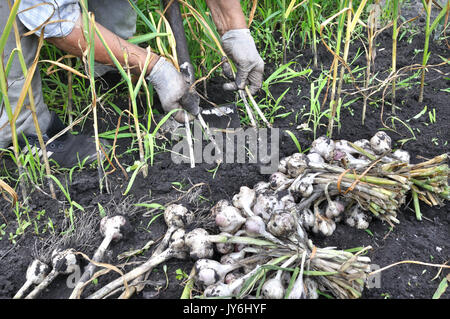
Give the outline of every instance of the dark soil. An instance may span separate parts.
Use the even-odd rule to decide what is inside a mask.
[[[148,177],[137,176],[129,195],[123,195],[129,182],[118,166],[108,177],[110,194],[99,192],[98,174],[96,169],[86,169],[74,172],[69,189],[71,198],[85,208],[85,212],[75,211],[76,219],[82,219],[83,214],[92,214],[95,218],[97,228],[100,217],[98,203],[110,214],[121,212],[129,217],[133,230],[127,238],[112,245],[105,262],[113,264],[142,261],[150,255],[151,249],[138,257],[117,261],[117,254],[143,247],[149,240],[158,240],[166,231],[163,217],[153,218],[159,211],[147,215],[145,209],[133,207],[132,203],[152,201],[163,205],[176,200],[198,213],[199,222],[207,222],[208,209],[220,199],[230,199],[244,185],[251,187],[259,181],[267,180],[269,176],[261,174],[259,164],[222,164],[214,175],[207,171],[216,168],[214,164],[197,164],[193,170],[188,164],[176,164],[172,162],[170,152],[160,152],[155,156],[154,165],[149,167]],[[324,238],[310,234],[311,238],[318,247],[333,246],[343,249],[369,245],[373,247],[369,254],[373,264],[383,267],[402,260],[413,260],[441,265],[449,259],[449,207],[430,207],[421,202],[423,221],[417,221],[410,200],[399,213],[400,224],[393,228],[379,220],[373,220],[368,231],[359,230],[340,223],[332,237]],[[424,102],[419,104],[417,79],[407,88],[398,90],[396,103],[399,107],[396,116],[413,127],[415,138],[402,145],[399,141],[411,138],[411,132],[399,122],[395,122],[396,130],[386,131],[396,142],[394,146],[407,150],[415,162],[448,152],[450,111],[448,103],[449,93],[442,90],[450,87],[448,76],[450,69],[448,65],[427,72]],[[0,298],[11,298],[24,282],[27,267],[31,261],[34,247],[42,247],[50,232],[46,224],[50,217],[57,232],[61,231],[65,212],[69,207],[49,198],[38,191],[33,191],[30,201],[30,217],[35,217],[38,211],[45,210],[45,216],[38,222],[39,236],[32,227],[27,228],[24,234],[17,237],[15,246],[8,239],[9,233],[17,228],[16,216],[6,201],[1,201],[1,223],[7,222],[7,232],[0,241]],[[403,264],[381,272],[381,288],[365,289],[363,298],[371,299],[392,298],[431,298],[447,270],[442,271],[438,279],[432,280],[440,269],[412,264]],[[287,129],[295,133],[303,149],[308,148],[313,139],[312,132],[295,129],[304,122],[301,111],[308,111],[310,83],[320,74],[321,70],[314,70],[310,78],[298,78],[287,84],[278,84],[271,87],[272,94],[277,99],[287,88],[291,88],[281,102],[284,108],[280,113],[293,112],[288,117],[276,118],[273,125],[282,131]],[[362,138],[369,139],[374,133],[383,128],[381,120],[381,94],[377,94],[368,108],[366,124],[361,126],[362,99],[341,110],[341,130],[336,129],[333,138],[353,141]],[[178,299],[183,289],[182,281],[176,279],[176,270],[180,269],[189,274],[194,262],[187,260],[169,260],[167,264],[167,283],[162,265],[156,268],[149,278],[149,285],[134,298],[147,298]],[[391,39],[389,32],[384,32],[377,38],[378,50],[375,63],[375,69],[381,79],[386,76],[390,65]],[[398,47],[399,67],[421,62],[421,54],[415,55],[414,49],[421,49],[424,42],[423,36],[417,35],[410,44],[403,40]],[[224,80],[220,78],[213,78],[208,83],[208,97],[216,103],[234,101],[234,94],[223,94],[220,87]],[[42,294],[40,298],[67,298],[72,290],[66,287],[66,276],[61,276]],[[312,57],[309,49],[293,48],[288,55],[288,60],[297,62],[293,67],[299,70],[310,67]],[[96,230],[85,235],[90,237],[89,244],[74,243],[86,254],[91,256],[103,238]],[[438,57],[449,55],[445,44],[432,42],[430,64],[439,64],[442,60]],[[296,152],[296,146],[286,133],[280,135],[280,158]],[[110,112],[102,115],[101,132],[114,129],[118,118]],[[325,71],[330,68],[332,56],[323,48],[319,49],[319,61]],[[436,110],[436,123],[430,125],[427,113],[416,120],[411,119],[425,107]],[[138,157],[137,152],[119,158],[124,167],[132,164]],[[129,148],[130,140],[120,139],[116,154],[121,154]],[[386,120],[390,115],[390,105],[386,104],[383,111],[383,119],[390,128],[392,123]],[[99,279],[99,286],[109,281],[117,274],[109,274]],[[277,68],[273,63],[266,66],[266,77]],[[120,98],[114,103],[128,109],[128,102]],[[7,170],[14,171],[14,166],[3,156]],[[353,65],[364,66],[366,60],[363,55]],[[61,181],[69,180],[69,173],[58,174]],[[326,125],[319,127],[318,137],[326,132]],[[182,191],[178,190],[174,182],[183,183]],[[355,89],[348,85],[344,88],[348,93]],[[63,201],[65,196],[58,191],[58,198]],[[441,297],[448,299],[450,295],[448,291]],[[95,289],[90,286],[86,291],[91,292]],[[134,266],[125,266],[125,272]],[[346,102],[353,97],[346,96]]]

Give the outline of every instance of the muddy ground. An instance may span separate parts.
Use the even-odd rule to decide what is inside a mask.
[[[214,164],[197,164],[193,170],[188,164],[173,164],[170,152],[157,152],[147,178],[137,177],[128,196],[123,195],[129,181],[119,167],[107,177],[111,193],[99,192],[98,174],[96,169],[75,170],[69,187],[71,198],[85,208],[85,212],[74,211],[77,219],[86,214],[93,216],[93,228],[84,233],[88,241],[77,240],[72,246],[91,256],[102,239],[97,230],[100,216],[98,203],[110,214],[121,212],[127,215],[132,225],[132,232],[123,240],[112,245],[105,262],[116,264],[143,261],[149,256],[153,247],[137,257],[117,261],[117,254],[143,247],[150,240],[157,240],[164,234],[166,227],[162,217],[154,218],[160,211],[149,213],[146,209],[133,206],[134,203],[158,203],[164,205],[173,201],[184,204],[198,214],[200,222],[207,222],[208,210],[219,199],[230,199],[244,185],[251,187],[259,181],[267,181],[270,175],[261,174],[259,165],[246,163],[222,164],[213,177]],[[449,206],[431,208],[421,202],[423,221],[417,221],[409,198],[398,215],[401,224],[392,229],[380,220],[373,220],[368,231],[359,230],[340,223],[332,236],[324,238],[310,234],[310,238],[320,247],[332,246],[342,249],[371,245],[373,249],[368,253],[373,263],[383,267],[402,260],[413,260],[443,265],[449,258]],[[413,137],[410,131],[396,121],[396,131],[387,131],[394,141],[394,146],[409,151],[414,163],[449,151],[449,124],[450,120],[449,93],[444,90],[450,88],[449,65],[431,69],[427,74],[424,101],[418,104],[418,79],[414,80],[409,87],[397,90],[398,117],[412,126],[415,137],[402,145],[398,141]],[[34,225],[27,228],[24,234],[16,237],[13,245],[8,233],[17,229],[16,215],[5,200],[1,200],[2,223],[7,223],[7,229],[0,242],[0,298],[11,298],[24,282],[27,267],[32,260],[34,251],[45,255],[44,243],[50,236],[49,218],[57,232],[63,230],[64,210],[69,210],[63,194],[58,190],[59,202],[51,199],[36,190],[31,195],[29,216],[36,221],[37,236]],[[431,298],[441,280],[449,271],[443,270],[437,280],[432,280],[440,269],[405,263],[382,272],[380,288],[365,289],[362,297],[366,299],[394,298],[398,299]],[[294,132],[305,150],[313,140],[312,132],[297,129],[305,120],[302,116],[309,106],[310,82],[322,72],[317,68],[309,77],[296,78],[291,83],[273,85],[270,90],[276,99],[289,87],[290,88],[281,103],[284,107],[279,113],[293,112],[287,117],[274,119],[273,127]],[[381,94],[377,94],[368,108],[366,124],[361,126],[362,99],[341,110],[341,130],[336,129],[334,138],[352,141],[363,138],[368,139],[383,126],[381,122]],[[154,270],[145,289],[134,298],[157,299],[178,299],[183,289],[182,280],[175,278],[179,269],[189,274],[193,264],[191,260],[169,260],[167,264],[167,279],[161,265]],[[421,62],[422,55],[414,51],[423,47],[424,37],[418,33],[409,44],[406,37],[398,45],[398,68]],[[384,32],[377,39],[378,49],[374,67],[380,79],[386,76],[390,65],[391,37],[390,32]],[[220,87],[225,79],[217,77],[208,81],[208,97],[216,103],[233,102],[235,97],[232,93],[223,94]],[[62,276],[48,287],[40,298],[56,299],[67,298],[71,291],[66,284],[66,277]],[[311,51],[293,46],[288,54],[288,60],[297,62],[292,68],[299,70],[311,67]],[[448,56],[448,49],[443,42],[432,42],[430,64],[442,63],[440,56]],[[101,111],[101,132],[115,128],[118,118],[112,111]],[[296,147],[289,136],[282,133],[280,137],[280,158],[296,152]],[[330,69],[332,57],[323,47],[319,47],[319,62],[323,69]],[[426,107],[436,110],[436,123],[430,125],[428,113],[417,119],[411,119]],[[133,163],[138,157],[137,151],[120,157],[121,164],[125,167]],[[129,147],[130,139],[119,139],[116,154],[123,154]],[[2,175],[15,170],[13,164],[3,155]],[[98,285],[102,285],[118,275],[110,274],[100,278]],[[119,96],[114,103],[128,109],[128,102]],[[383,110],[383,121],[391,116],[388,103]],[[60,181],[69,181],[69,172],[58,174]],[[266,77],[276,69],[274,64],[266,66]],[[353,65],[365,66],[364,54]],[[318,136],[327,132],[324,125],[319,128]],[[113,84],[117,77],[109,76],[106,81]],[[166,148],[171,149],[170,143],[161,139],[158,143],[166,143]],[[43,217],[37,221],[37,213],[44,211]],[[347,84],[345,89],[349,92],[355,89]],[[92,292],[96,287],[89,286],[86,293]],[[448,299],[450,295],[448,291],[441,297]],[[91,126],[89,122],[84,126],[88,131]],[[117,95],[126,89],[120,88]],[[393,126],[389,120],[386,125]],[[264,96],[260,93],[257,100]]]

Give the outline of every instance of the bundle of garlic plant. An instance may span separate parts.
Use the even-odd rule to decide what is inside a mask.
[[[234,196],[232,202],[221,200],[210,210],[220,231],[219,235],[211,235],[202,228],[195,229],[186,235],[186,243],[196,258],[194,281],[197,291],[202,291],[205,298],[248,298],[252,297],[271,299],[289,298],[294,299],[313,299],[318,298],[317,290],[331,292],[335,297],[344,299],[360,297],[370,268],[370,258],[361,255],[371,247],[363,248],[356,254],[330,247],[324,248],[316,247],[308,237],[295,210],[295,201],[291,195],[278,196],[268,183],[259,183],[252,189],[245,186],[240,188],[240,193]],[[214,250],[221,256],[219,261],[212,259]],[[208,254],[200,253],[208,250]]]
[[[336,227],[335,223],[344,220],[348,225],[363,229],[367,228],[373,216],[388,222],[392,226],[398,222],[397,213],[405,202],[408,193],[412,192],[413,198],[421,199],[430,205],[443,205],[443,200],[449,199],[447,153],[418,164],[410,164],[410,156],[406,151],[400,150],[392,151],[391,138],[380,130],[369,140],[359,140],[352,143],[345,140],[334,141],[325,137],[320,137],[313,142],[308,154],[296,153],[281,160],[278,171],[271,176],[269,181],[270,187],[278,193],[286,190],[295,199],[297,212],[305,228],[324,235],[331,235]],[[415,205],[416,212],[420,206]]]

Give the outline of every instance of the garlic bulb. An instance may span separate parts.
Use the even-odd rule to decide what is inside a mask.
[[[209,234],[205,229],[201,228],[197,228],[186,234],[185,239],[185,244],[189,249],[191,258],[195,259],[211,258],[213,255],[213,245],[208,238]]]
[[[315,222],[315,216],[313,212],[309,209],[306,209],[302,211],[302,212],[299,219],[300,224],[307,229],[311,229],[314,226]]]
[[[375,153],[380,155],[387,152],[391,151],[391,138],[385,132],[381,131],[378,131],[370,140],[370,144],[372,149]]]
[[[210,214],[211,212],[212,217],[216,217],[217,213],[223,209],[223,208],[227,206],[231,206],[231,204],[228,200],[222,199],[223,200],[219,200],[210,210]]]
[[[287,174],[287,162],[289,161],[290,157],[289,155],[288,157],[287,157],[280,159],[278,167],[278,172],[280,172],[284,174]]]
[[[303,197],[303,198],[307,198],[310,197],[314,190],[313,184],[314,182],[315,177],[321,173],[311,173],[304,176],[300,175],[292,184],[288,190],[292,193],[297,193]]]
[[[242,266],[239,264],[229,265],[231,264],[224,265],[214,260],[210,259],[200,259],[195,262],[196,280],[197,283],[204,286],[208,286],[214,284],[218,282],[222,282],[225,276],[230,272]]]
[[[266,227],[265,223],[261,217],[254,215],[256,216],[248,217],[244,227],[245,231],[249,236],[258,237],[262,237],[267,239],[275,243],[282,244],[283,244],[281,241],[270,233],[266,231]]]
[[[224,255],[220,258],[220,263],[223,264],[236,264],[237,262],[245,257],[246,253],[247,252],[245,248],[237,252],[232,252],[228,254]]]
[[[121,240],[124,234],[124,230],[129,227],[127,219],[124,216],[118,215],[115,216],[111,217],[106,216],[101,219],[100,224],[100,233],[105,237],[109,237],[113,240]]]
[[[237,208],[238,208],[242,209],[247,217],[251,216],[255,215],[254,214],[251,209],[256,199],[256,195],[255,191],[245,186],[241,186],[239,194],[233,195],[233,205]]]
[[[361,211],[358,205],[355,205],[346,218],[345,221],[348,225],[352,227],[356,227],[358,229],[366,229],[368,228],[371,217]]]
[[[295,220],[290,213],[281,213],[279,214],[272,214],[272,215],[267,225],[267,228],[269,232],[278,237],[287,237],[293,233],[296,229]]]
[[[22,298],[25,292],[33,285],[38,285],[43,282],[47,275],[50,271],[50,267],[46,264],[35,258],[32,263],[28,267],[26,273],[26,281],[24,284],[14,296],[13,299],[18,299]]]
[[[257,197],[254,207],[253,205],[253,210],[254,214],[261,217],[265,220],[269,219],[278,201],[277,197],[273,195],[269,195],[261,194]]]
[[[320,154],[312,152],[310,152],[307,156],[306,154],[307,160],[307,162],[309,166],[309,162],[320,163],[324,163],[324,159],[323,158]]]
[[[270,184],[269,182],[265,182],[261,181],[261,182],[256,183],[253,188],[257,196],[258,195],[263,194],[269,191],[270,191]]]
[[[398,160],[405,163],[410,163],[410,154],[406,151],[398,149],[392,153],[392,157],[393,157]]]
[[[188,248],[185,243],[185,230],[181,228],[180,228],[173,232],[173,233],[170,239],[169,246],[169,247],[172,251],[173,255],[174,258],[181,259],[186,259],[188,255]]]
[[[234,249],[234,244],[230,243],[221,243],[219,242],[214,245],[216,245],[216,249],[220,254],[225,255],[231,253]],[[231,236],[232,236],[232,234],[224,232],[222,232],[218,235]]]
[[[286,175],[280,172],[276,172],[271,175],[269,179],[270,187],[274,190],[278,190],[276,191],[282,190],[287,188],[293,180]]]
[[[70,249],[64,250],[55,249],[52,254],[52,262],[53,270],[56,270],[60,274],[70,274],[79,268],[78,264],[78,259],[74,249]]]
[[[285,293],[285,289],[280,279],[276,277],[277,278],[272,278],[268,280],[263,284],[262,288],[261,293],[264,299],[281,299],[283,298]]]
[[[302,174],[307,168],[307,160],[306,155],[305,155],[301,153],[294,153],[290,158],[287,163],[287,171],[288,175],[294,178]]]
[[[166,223],[169,228],[173,227],[176,228],[182,228],[191,223],[194,219],[194,214],[186,209],[184,206],[177,204],[171,204],[165,209],[164,214],[164,219]]]
[[[219,228],[221,232],[225,232],[233,234],[244,224],[246,220],[241,214],[240,210],[233,206],[225,206],[216,213],[215,222]]]
[[[310,152],[315,153],[317,153],[323,157],[326,161],[330,161],[333,159],[334,155],[335,145],[334,141],[329,138],[325,136],[321,136],[312,142],[310,150]]]
[[[369,150],[371,149],[371,145],[369,140],[365,139],[362,139],[355,141],[353,144],[365,150]]]
[[[328,205],[326,209],[325,214],[329,219],[337,217],[343,212],[345,208],[341,202],[332,200],[329,194],[328,189],[329,184],[327,184],[325,188],[325,194],[327,199]]]
[[[336,228],[336,225],[334,221],[330,219],[323,219],[318,221],[318,230],[325,236],[331,236]]]

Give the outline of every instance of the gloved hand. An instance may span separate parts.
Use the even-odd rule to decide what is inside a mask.
[[[158,61],[152,69],[147,79],[153,86],[157,93],[163,109],[166,112],[176,109],[183,109],[195,116],[200,112],[199,103],[199,96],[193,92],[189,91],[189,87],[182,74],[168,61],[161,56]],[[185,119],[184,111],[180,110],[174,114],[174,119],[183,124]],[[188,118],[192,121],[192,115]]]
[[[264,70],[264,63],[257,50],[256,46],[249,29],[237,29],[226,32],[221,38],[223,48],[228,57],[236,64],[237,70],[235,82],[224,84],[224,90],[231,90],[244,89],[245,85],[249,85],[249,89],[252,94],[255,94],[262,86]],[[224,72],[226,67],[224,66]]]

